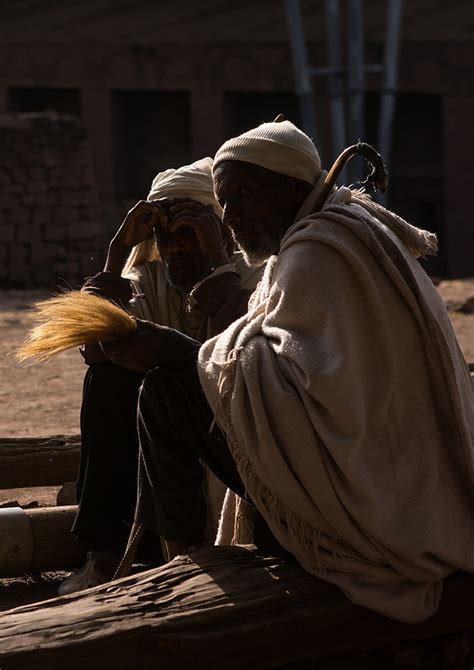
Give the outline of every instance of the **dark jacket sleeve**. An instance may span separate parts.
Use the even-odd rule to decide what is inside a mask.
[[[160,360],[159,365],[164,365],[168,366],[179,365],[185,362],[195,362],[196,364],[201,343],[188,336],[181,332],[174,329],[169,329],[166,337],[160,348]]]

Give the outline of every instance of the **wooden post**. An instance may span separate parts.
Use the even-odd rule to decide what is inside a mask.
[[[362,0],[348,0],[347,5],[347,86],[349,112],[348,119],[348,143],[352,144],[364,139],[365,129],[365,73],[364,60],[365,52],[364,15],[364,4]],[[362,181],[365,175],[366,165],[363,159],[356,156],[346,165],[346,178],[351,182]]]
[[[344,101],[343,69],[342,65],[340,4],[338,0],[326,0],[326,11],[327,55],[329,68],[328,81],[330,99],[332,146],[331,160],[334,161],[346,147],[346,135]],[[345,177],[340,180],[345,184]]]
[[[296,92],[298,96],[303,129],[315,142],[317,140],[316,116],[314,102],[314,88],[312,80],[312,70],[309,63],[302,14],[299,0],[285,0],[285,8],[287,28],[289,35],[292,58]]]
[[[365,120],[365,105],[364,94],[365,83],[364,50],[365,46],[364,35],[364,16],[362,0],[349,0],[347,15],[348,22],[347,41],[347,62],[349,107],[349,145],[363,139]]]
[[[23,510],[19,508],[8,508],[0,510],[0,577],[22,576],[26,574],[54,570],[68,570],[76,568],[83,562],[87,548],[86,544],[81,542],[70,532],[77,510],[77,506],[66,506]]]
[[[386,23],[386,32],[384,53],[383,78],[380,105],[377,149],[382,156],[390,174],[391,166],[391,159],[393,128],[396,100],[401,29],[403,4],[402,0],[388,0]],[[386,206],[390,196],[386,193],[378,195],[377,201]]]
[[[35,486],[44,486],[59,485],[76,479],[79,464],[80,448],[80,436],[54,436],[47,438],[0,438],[0,489],[4,489]]]

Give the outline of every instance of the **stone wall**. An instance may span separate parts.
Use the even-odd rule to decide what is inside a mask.
[[[85,133],[78,119],[48,112],[39,114],[13,114],[0,116],[0,287],[77,286],[83,277],[100,269],[102,264],[107,241],[105,220],[100,210],[88,144]]]

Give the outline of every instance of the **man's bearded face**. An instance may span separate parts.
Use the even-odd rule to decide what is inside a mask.
[[[223,221],[230,229],[235,240],[249,263],[253,265],[259,265],[271,255],[278,252],[281,241],[287,230],[291,226],[300,203],[297,198],[294,179],[254,165],[237,161],[224,161],[217,166],[214,175],[214,182],[216,195],[223,209]]]
[[[203,253],[194,232],[190,227],[184,225],[173,231],[155,229],[155,237],[159,253],[164,266],[166,278],[170,285],[182,291],[190,291],[197,282],[202,280],[210,271],[210,264],[207,258]]]
[[[232,231],[234,239],[241,250],[247,263],[251,265],[260,265],[279,249],[280,243],[289,225],[287,220],[276,215],[273,217],[269,217],[264,221],[254,218],[250,219],[243,223],[242,222]]]

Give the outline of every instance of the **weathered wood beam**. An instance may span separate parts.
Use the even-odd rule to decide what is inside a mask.
[[[422,639],[474,630],[474,577],[462,575],[447,580],[440,611],[425,623],[412,625],[395,622],[349,602],[338,589],[307,574],[296,563],[259,555],[253,547],[211,547],[177,558],[168,565],[83,592],[15,609],[0,615],[0,667],[4,670],[49,670],[111,667],[117,670],[164,668],[171,670],[186,668],[201,669],[281,668],[287,665],[381,647],[404,640]]]
[[[81,443],[79,434],[72,436],[54,436],[46,438],[0,438],[0,489],[6,489],[23,487],[60,485],[67,481],[74,481],[77,475]]]

